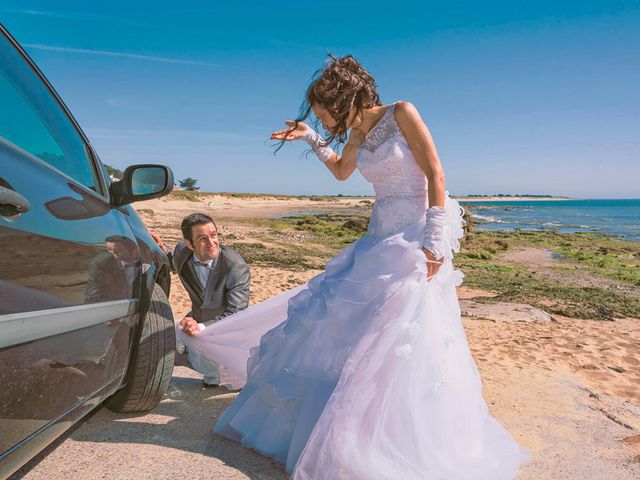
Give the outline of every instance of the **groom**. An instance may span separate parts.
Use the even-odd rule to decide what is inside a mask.
[[[180,321],[180,326],[186,335],[193,336],[209,325],[248,306],[250,287],[250,273],[249,268],[239,253],[229,247],[220,244],[217,227],[213,219],[204,213],[193,213],[183,219],[181,225],[183,240],[177,244],[173,251],[168,248],[157,235],[153,234],[155,240],[168,257],[174,269],[191,298],[192,310]],[[219,381],[218,375],[207,375],[203,381],[206,385],[217,385]]]

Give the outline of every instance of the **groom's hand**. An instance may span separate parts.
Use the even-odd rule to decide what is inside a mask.
[[[163,242],[158,234],[152,231],[150,231],[150,233],[153,239],[164,253],[167,254],[169,250],[166,244]]]
[[[181,320],[180,325],[184,333],[190,336],[194,336],[200,332],[200,328],[196,320],[191,317],[186,316]]]

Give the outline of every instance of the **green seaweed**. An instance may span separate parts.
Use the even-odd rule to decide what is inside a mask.
[[[609,320],[619,316],[640,317],[640,295],[630,294],[627,285],[638,285],[640,274],[640,244],[622,240],[614,236],[591,233],[560,233],[552,231],[525,231],[518,230],[511,232],[499,231],[495,232],[477,231],[467,236],[460,253],[456,257],[456,264],[465,274],[465,285],[497,292],[497,296],[481,301],[506,301],[528,303],[553,313],[570,317]],[[549,269],[561,272],[571,268],[573,272],[585,272],[596,281],[601,278],[610,280],[597,287],[584,285],[569,275],[557,275],[563,279],[547,278],[524,265],[512,264],[500,258],[500,252],[521,249],[526,247],[543,248],[561,255]],[[494,249],[498,254],[495,259],[489,254]]]
[[[301,252],[294,248],[268,247],[262,243],[256,242],[239,242],[228,245],[239,252],[249,265],[256,265],[276,267],[294,271],[303,271],[309,269],[323,269],[323,263],[311,260]]]

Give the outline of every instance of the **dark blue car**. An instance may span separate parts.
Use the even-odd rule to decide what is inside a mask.
[[[171,169],[160,165],[137,165],[126,168],[123,180],[112,181],[88,140],[51,85],[5,28],[0,25],[0,478],[6,478],[79,419],[104,402],[109,409],[122,412],[144,411],[156,407],[167,389],[173,368],[175,345],[173,317],[168,301],[170,274],[168,262],[129,203],[168,194],[174,185]]]

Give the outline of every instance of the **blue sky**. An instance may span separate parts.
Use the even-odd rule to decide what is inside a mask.
[[[140,2],[20,1],[0,0],[0,20],[28,51],[65,100],[105,162],[121,168],[134,163],[163,163],[172,167],[177,178],[196,177],[203,190],[319,194],[370,194],[373,189],[357,174],[345,182],[337,182],[315,158],[300,156],[304,145],[297,142],[274,155],[268,135],[297,112],[310,78],[329,52],[354,55],[375,75],[384,104],[406,99],[416,105],[434,136],[447,176],[448,189],[455,194],[530,193],[568,195],[580,198],[640,198],[640,1],[379,2],[262,2],[168,1]]]

